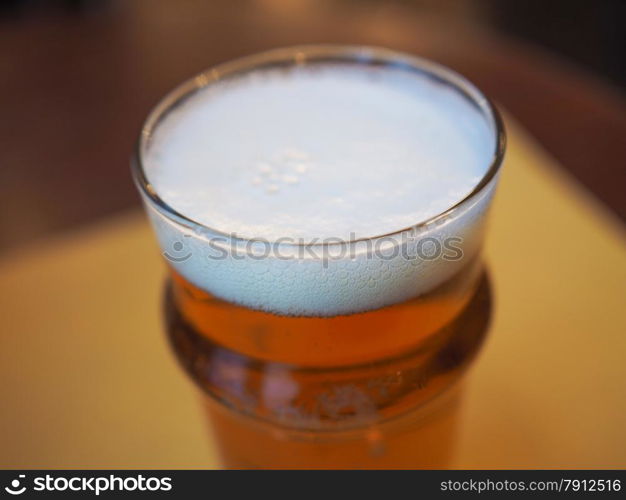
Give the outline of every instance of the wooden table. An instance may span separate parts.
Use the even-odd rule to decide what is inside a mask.
[[[618,222],[565,175],[560,168],[529,136],[509,120],[510,147],[492,216],[486,251],[494,285],[495,311],[489,339],[470,376],[455,467],[468,468],[608,468],[626,467],[626,308],[626,270],[624,233]],[[217,466],[214,449],[207,435],[194,388],[175,363],[162,330],[159,307],[164,268],[154,239],[141,212],[133,211],[54,239],[6,252],[0,260],[0,395],[0,466],[16,468],[200,468]]]

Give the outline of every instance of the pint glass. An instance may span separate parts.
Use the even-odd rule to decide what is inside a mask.
[[[157,105],[144,125],[133,163],[133,173],[168,268],[164,305],[167,334],[175,355],[199,389],[224,468],[439,468],[448,466],[453,450],[463,378],[487,332],[491,302],[489,280],[480,255],[486,219],[504,153],[504,132],[499,116],[488,100],[465,78],[435,63],[384,49],[347,46],[309,46],[275,50],[217,66],[182,84]]]

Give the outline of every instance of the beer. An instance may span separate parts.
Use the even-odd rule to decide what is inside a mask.
[[[269,468],[440,468],[446,466],[453,448],[458,406],[460,377],[476,354],[485,336],[490,314],[490,291],[486,275],[481,276],[478,287],[463,305],[446,308],[447,295],[462,277],[457,278],[426,297],[366,313],[330,318],[309,318],[287,317],[247,309],[216,299],[175,274],[171,284],[166,288],[165,305],[168,331],[172,347],[185,369],[208,396],[206,404],[225,465],[234,468],[264,467]],[[432,324],[441,317],[449,319],[441,326]]]
[[[480,256],[486,214],[494,190],[504,147],[501,123],[486,99],[468,81],[438,65],[385,50],[348,47],[307,47],[274,51],[217,67],[178,88],[159,105],[147,121],[138,148],[134,173],[170,271],[165,296],[166,325],[174,352],[204,394],[205,404],[226,468],[406,468],[446,466],[452,449],[462,375],[481,345],[489,321],[490,299],[488,282]]]

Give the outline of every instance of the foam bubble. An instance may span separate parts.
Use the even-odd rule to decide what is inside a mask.
[[[264,259],[252,258],[248,247],[240,248],[247,257],[215,259],[209,255],[220,250],[229,253],[238,244],[227,238],[216,245],[213,230],[246,238],[262,238],[270,242],[287,238],[308,242],[332,239],[370,238],[391,233],[433,217],[460,201],[471,192],[488,169],[495,149],[494,130],[476,107],[451,87],[419,73],[400,68],[372,68],[337,65],[316,65],[277,70],[260,70],[214,83],[193,94],[161,120],[150,138],[143,159],[147,177],[159,196],[179,213],[211,229],[199,232],[176,224],[149,203],[148,209],[165,253],[182,240],[192,256],[182,261],[171,260],[172,265],[189,280],[221,298],[251,307],[286,314],[329,315],[362,311],[404,300],[432,288],[458,270],[461,262],[376,257],[370,249],[351,245],[350,259],[322,260],[299,254],[300,247],[280,248],[280,256],[273,250]],[[463,235],[465,256],[476,253],[482,219],[494,185],[452,218],[420,231],[421,237],[441,238]],[[416,241],[393,239],[384,243],[414,254]],[[345,260],[351,263],[348,273],[345,268]]]

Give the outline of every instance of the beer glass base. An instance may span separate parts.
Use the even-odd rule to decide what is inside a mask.
[[[292,432],[276,426],[264,426],[225,407],[211,398],[203,397],[203,404],[209,421],[210,431],[218,446],[222,467],[229,469],[439,469],[448,467],[453,457],[457,434],[457,425],[461,415],[462,383],[449,389],[433,401],[404,416],[401,421],[373,424],[360,430],[328,433],[304,432]]]

